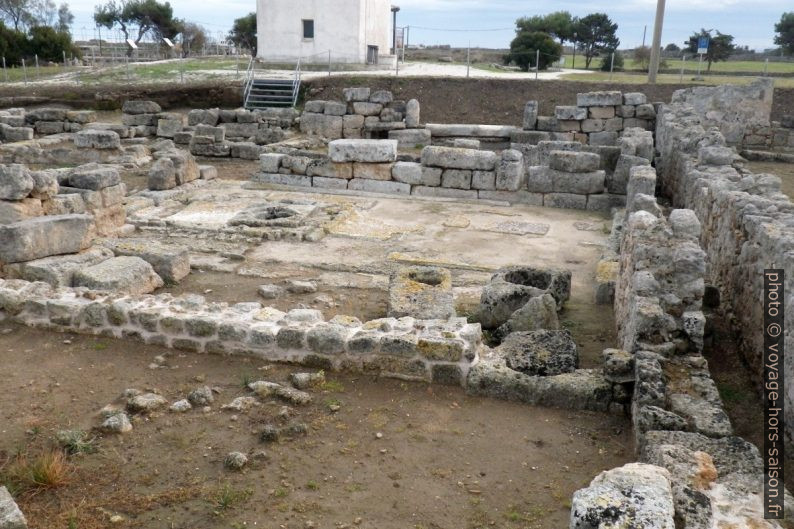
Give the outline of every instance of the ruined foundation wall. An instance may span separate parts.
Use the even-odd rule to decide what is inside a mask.
[[[741,339],[741,350],[758,381],[763,373],[763,271],[767,268],[783,268],[786,273],[786,292],[794,292],[794,204],[780,192],[780,179],[774,176],[750,174],[738,164],[731,150],[725,148],[725,139],[717,128],[706,127],[719,125],[712,120],[704,120],[702,114],[680,97],[678,102],[662,108],[657,127],[661,189],[677,206],[693,208],[702,225],[701,244],[708,257],[710,282],[719,288],[723,305],[730,310]],[[794,434],[794,377],[789,376],[785,390],[786,415],[789,436]],[[786,308],[786,348],[794,350],[794,298],[789,295]],[[720,99],[722,87],[716,87],[710,92],[700,92],[700,97]],[[794,368],[794,357],[787,355],[784,368],[789,374]],[[758,90],[749,90],[744,95],[749,98],[763,96]]]

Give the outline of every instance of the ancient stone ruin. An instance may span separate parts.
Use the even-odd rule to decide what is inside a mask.
[[[764,371],[758,332],[763,263],[774,262],[786,269],[789,288],[794,287],[794,207],[775,176],[751,173],[745,166],[744,152],[791,145],[792,130],[770,120],[771,86],[762,81],[745,87],[704,87],[678,91],[669,102],[649,102],[643,93],[590,92],[544,116],[534,100],[525,105],[522,127],[422,123],[419,100],[398,101],[391,92],[349,87],[339,101],[306,101],[302,111],[291,109],[165,111],[153,101],[125,101],[119,122],[99,123],[94,111],[49,108],[0,110],[0,321],[66,333],[117,338],[190,354],[208,353],[303,365],[323,372],[295,374],[288,385],[265,380],[246,381],[247,394],[226,406],[240,414],[273,396],[296,405],[311,402],[311,390],[327,373],[344,372],[461,387],[471,397],[486,397],[548,407],[630,417],[637,461],[603,472],[572,496],[570,527],[782,527],[762,518],[762,461],[756,446],[736,436],[703,352],[709,336],[711,296],[732,316],[745,359],[756,377]],[[156,391],[125,391],[122,407],[104,412],[97,431],[134,436],[134,415],[159,410],[176,414],[211,406],[214,389],[202,386],[172,404]],[[317,293],[318,284],[349,288],[355,283],[382,294],[378,311],[344,314]],[[577,334],[576,311],[583,303],[603,313],[612,334],[595,355]],[[225,289],[259,277],[258,300],[223,298],[197,282],[202,274],[222,275]],[[26,520],[6,490],[0,487],[0,528],[26,528]],[[306,425],[286,424],[259,432],[262,442],[307,435]],[[226,470],[242,470],[250,456],[236,450],[223,459]],[[223,172],[228,158],[250,163],[245,174]],[[456,207],[454,216],[430,217],[443,207]],[[787,413],[792,415],[791,388],[786,387]],[[321,279],[302,277],[309,268]],[[794,329],[794,307],[786,322]]]

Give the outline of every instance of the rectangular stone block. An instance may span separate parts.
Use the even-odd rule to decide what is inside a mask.
[[[623,98],[620,91],[599,91],[595,92],[583,93],[577,94],[577,106],[582,107],[596,107],[615,106],[623,104]]]
[[[304,112],[301,117],[300,128],[304,134],[317,136],[332,140],[343,138],[343,128],[344,124],[343,117],[339,116],[331,116],[323,114]]]
[[[409,195],[411,191],[411,186],[400,182],[376,180],[364,179],[354,179],[349,181],[348,188],[350,190],[378,193],[390,194]]]
[[[221,126],[225,131],[225,138],[251,138],[256,136],[259,130],[259,125],[256,123],[225,123]]]
[[[375,103],[367,102],[353,102],[353,113],[364,116],[379,116],[383,109],[383,105]]]
[[[604,192],[606,173],[602,171],[585,172],[573,173],[557,171],[553,169],[548,169],[548,175],[552,182],[553,191],[559,193],[567,193],[584,195],[591,194],[598,194]]]
[[[448,124],[427,124],[427,128],[430,130],[433,137],[458,137],[481,138],[502,138],[509,139],[512,133],[519,129],[513,126],[493,125]]]
[[[528,173],[528,180],[527,187],[528,191],[536,193],[549,193],[553,191],[553,184],[549,167],[547,166],[530,166]]]
[[[627,187],[631,168],[636,166],[651,165],[647,159],[629,155],[621,154],[618,160],[614,173],[607,178],[607,187],[609,193],[626,195]]]
[[[72,215],[48,216],[30,219],[11,224],[0,226],[0,261],[7,263],[23,262],[61,254],[76,253],[89,247],[94,233],[94,218],[90,215]]]
[[[558,171],[574,173],[580,172],[584,173],[598,170],[600,165],[600,155],[587,152],[551,151],[549,158],[549,164],[550,168]]]
[[[421,164],[413,162],[396,162],[392,169],[392,178],[396,181],[412,185],[423,185],[422,168]]]
[[[624,105],[616,107],[616,116],[624,118],[631,118],[635,116],[635,106],[631,105]]]
[[[120,149],[120,137],[116,132],[109,130],[103,130],[87,129],[76,133],[74,137],[74,143],[76,147],[81,148],[106,149]]]
[[[468,170],[448,169],[443,171],[442,176],[442,187],[448,188],[465,189],[471,189],[472,170]]]
[[[324,159],[311,162],[306,171],[307,176],[344,179],[348,180],[353,178],[353,163],[335,163],[328,159]]]
[[[525,106],[523,118],[523,130],[531,130],[535,129],[536,124],[539,110],[539,105],[537,101],[528,101]]]
[[[416,129],[394,130],[388,132],[389,139],[397,140],[400,148],[409,149],[422,147],[430,145],[432,140],[430,131],[426,129],[422,129],[414,128]]]
[[[606,120],[600,119],[586,119],[581,122],[581,127],[582,132],[590,133],[595,132],[599,132],[603,131],[605,126]]]
[[[631,92],[623,94],[623,105],[630,105],[634,106],[643,104],[647,103],[647,98],[644,93],[636,92]]]
[[[472,171],[472,180],[471,187],[480,190],[496,190],[496,173],[493,171]]]
[[[490,171],[495,169],[498,157],[495,152],[466,149],[461,149],[448,147],[428,146],[423,149],[421,157],[423,165],[448,169],[461,169]]]
[[[37,134],[42,135],[46,135],[59,134],[65,132],[64,121],[37,121],[34,127]]]
[[[587,209],[591,211],[595,211],[610,212],[614,208],[622,208],[626,206],[626,195],[609,194],[605,193],[603,194],[592,194],[588,196]]]
[[[500,191],[480,190],[477,197],[482,200],[487,200],[514,203],[532,206],[543,206],[543,193],[534,193],[524,190],[514,191]]]
[[[312,179],[312,186],[315,187],[329,189],[347,189],[348,183],[348,179],[323,177],[319,176],[313,176]]]
[[[547,131],[525,130],[523,131],[516,131],[512,133],[510,139],[511,143],[522,144],[536,145],[541,141],[550,140],[550,135]]]
[[[562,193],[549,193],[544,196],[544,207],[560,208],[565,209],[573,209],[586,210],[587,196],[585,195]]]
[[[553,132],[559,130],[557,120],[555,117],[539,116],[536,124],[537,130],[542,131],[546,131]]]
[[[391,180],[393,163],[365,163],[353,162],[353,179],[366,179],[386,181]]]
[[[264,153],[266,154],[261,154],[259,158],[260,162],[260,167],[263,172],[268,173],[277,173],[281,166],[282,162],[286,155],[279,153]]]
[[[252,176],[252,181],[267,184],[271,184],[302,187],[311,187],[312,183],[312,178],[304,175],[281,174],[267,173],[258,173]]]
[[[589,145],[594,146],[613,146],[617,144],[618,138],[618,133],[614,131],[603,131],[589,134]]]
[[[588,118],[595,119],[609,119],[615,117],[615,106],[609,106],[607,107],[588,107]]]
[[[328,148],[329,156],[333,162],[340,163],[352,162],[375,163],[380,163],[395,162],[397,158],[398,140],[340,139],[329,143]]]
[[[558,130],[565,132],[578,132],[582,130],[581,127],[582,122],[574,120],[559,120],[558,118],[557,122],[558,126]]]
[[[148,239],[125,239],[110,240],[106,244],[116,256],[133,256],[138,257],[149,263],[154,270],[166,283],[176,284],[190,273],[190,261],[188,249],[183,246],[168,244]]]
[[[557,106],[555,109],[555,117],[558,121],[566,121],[573,120],[580,121],[586,119],[588,116],[588,112],[587,108],[582,108],[578,106]]]
[[[422,166],[422,185],[432,187],[441,185],[441,181],[443,170],[439,168],[428,167]]]
[[[12,201],[0,200],[0,224],[9,224],[32,218],[38,217],[44,214],[41,200],[34,198],[26,198],[16,201]],[[3,256],[0,256],[1,261]]]

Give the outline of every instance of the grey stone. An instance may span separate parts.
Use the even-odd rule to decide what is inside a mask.
[[[587,109],[577,106],[557,106],[555,109],[555,117],[558,121],[562,120],[567,121],[571,120],[580,121],[586,119],[588,115]]]
[[[56,287],[72,287],[74,274],[82,268],[96,264],[113,257],[113,253],[107,248],[94,247],[80,253],[47,257],[23,263],[19,265],[6,265],[10,266],[16,266],[19,277],[28,281],[41,281]]]
[[[405,119],[406,127],[411,128],[418,128],[421,122],[420,115],[420,106],[419,101],[415,99],[412,99],[407,102],[406,106],[406,110]]]
[[[652,120],[656,118],[656,114],[653,104],[641,104],[636,106],[635,114],[636,118],[641,119]]]
[[[120,149],[120,136],[115,132],[110,130],[90,129],[85,129],[75,134],[74,139],[75,146],[79,148],[108,149]]]
[[[427,146],[422,150],[422,164],[427,166],[440,167],[446,169],[458,169],[481,170],[490,171],[496,169],[497,157],[496,153],[489,151],[483,151],[467,149],[459,149],[447,147]]]
[[[124,238],[106,241],[106,245],[113,251],[116,256],[134,256],[142,259],[151,265],[154,270],[167,284],[176,284],[190,273],[190,264],[189,251],[185,247],[149,239],[134,239]]]
[[[736,155],[733,149],[727,147],[713,146],[707,146],[701,148],[698,153],[698,161],[699,165],[714,165],[718,166],[731,165]]]
[[[389,139],[398,141],[399,147],[406,149],[412,149],[426,146],[430,144],[432,140],[430,132],[427,129],[413,128],[402,130],[392,130],[388,132]]]
[[[182,131],[184,124],[182,120],[168,119],[158,119],[157,126],[156,136],[161,137],[173,138],[176,134]]]
[[[371,91],[370,88],[364,87],[357,87],[353,88],[344,88],[343,93],[346,102],[360,102],[369,101]]]
[[[635,195],[639,194],[643,194],[651,196],[655,196],[657,179],[656,172],[654,168],[648,165],[640,165],[629,168],[629,178],[626,190],[626,196],[627,203],[631,203]]]
[[[327,115],[342,116],[346,115],[347,108],[346,104],[334,101],[328,101],[325,105],[324,113]]]
[[[589,135],[589,145],[596,146],[613,146],[617,144],[618,138],[618,133],[613,131],[604,131],[600,132],[594,132]]]
[[[21,200],[29,196],[35,187],[35,181],[26,167],[20,164],[14,164],[10,165],[0,165],[0,199],[5,200]]]
[[[393,96],[392,92],[385,90],[377,90],[379,91],[372,92],[369,100],[374,103],[385,105],[391,103],[393,100]]]
[[[149,293],[164,285],[162,278],[156,274],[150,264],[138,257],[128,256],[109,259],[91,267],[87,267],[75,273],[74,280],[75,286],[82,286],[89,289],[137,295]]]
[[[304,134],[318,136],[328,139],[339,139],[343,137],[343,117],[339,116],[331,116],[323,114],[311,113],[306,112],[301,116],[300,129]]]
[[[192,405],[196,407],[203,407],[213,403],[214,401],[214,396],[212,390],[207,386],[203,386],[193,390],[188,394],[187,399],[190,403]]]
[[[647,98],[644,93],[636,92],[623,93],[623,105],[631,105],[633,106],[645,104],[647,103]]]
[[[401,267],[392,273],[390,279],[388,307],[387,312],[389,317],[399,318],[410,316],[419,319],[441,319],[445,320],[455,316],[451,277],[450,271],[442,268],[418,266],[414,267]]]
[[[572,502],[570,529],[585,529],[629,527],[647,529],[675,529],[674,515],[675,511],[670,477],[670,473],[661,467],[639,463],[631,463],[622,467],[603,472],[592,481],[589,487],[575,491]]]
[[[492,171],[472,171],[472,183],[471,185],[473,189],[486,190],[496,190],[496,173]]]
[[[536,126],[537,122],[538,114],[539,110],[539,106],[537,101],[528,101],[525,105],[523,117],[523,130],[534,130]]]
[[[7,225],[0,225],[0,259],[6,263],[12,263],[30,261],[54,255],[76,253],[89,247],[93,237],[94,219],[92,215],[83,215],[73,214],[41,217],[30,219]]]
[[[127,409],[133,413],[150,413],[166,406],[168,402],[163,396],[153,393],[145,393],[132,396],[127,402]]]
[[[606,176],[605,172],[601,170],[589,172],[578,172],[574,173],[557,171],[553,169],[547,169],[548,175],[552,183],[552,191],[558,193],[568,193],[584,195],[589,194],[599,194],[604,192],[604,188]]]
[[[555,330],[559,329],[559,322],[556,302],[550,294],[548,293],[530,298],[526,304],[517,310],[511,315],[509,320],[495,331],[494,336],[497,339],[502,339],[512,333],[516,333],[522,331]]]
[[[34,136],[34,129],[30,127],[15,127],[4,124],[0,124],[0,137],[7,142],[18,142],[32,140]]]
[[[594,106],[598,107],[623,105],[623,97],[620,91],[602,91],[598,92],[581,93],[577,94],[577,107],[590,107]]]
[[[132,430],[132,425],[126,413],[120,411],[110,415],[105,418],[100,427],[101,430],[108,433],[116,433],[114,434],[126,433]]]
[[[34,128],[37,134],[42,135],[48,135],[59,134],[64,132],[64,122],[60,121],[39,121],[35,123]]]
[[[353,102],[353,113],[364,116],[379,116],[383,109],[383,105],[370,102]]]
[[[76,168],[69,174],[68,179],[69,186],[77,189],[100,190],[120,184],[121,180],[118,170],[114,167],[101,165],[93,163],[80,166]]]
[[[587,152],[551,151],[549,155],[549,164],[550,168],[558,171],[574,173],[585,173],[599,170],[600,164],[600,155]]]
[[[392,177],[395,181],[413,185],[419,185],[423,184],[422,172],[422,168],[421,164],[412,162],[396,162],[392,169]]]
[[[37,109],[32,109],[26,112],[26,121],[29,123],[35,123],[39,121],[65,121],[67,117],[67,110],[59,108],[39,108]]]
[[[579,361],[578,349],[568,330],[538,330],[530,332],[514,332],[506,337],[498,348],[499,354],[504,355],[508,367],[514,370],[532,376],[552,376],[575,371]]]
[[[420,186],[414,186],[411,190],[411,194],[415,196],[439,198],[447,198],[463,200],[474,200],[478,199],[478,192],[475,190],[466,190],[462,189],[438,187]]]
[[[422,182],[421,182],[423,186],[434,187],[441,185],[441,181],[443,170],[439,168],[428,167],[422,166]]]
[[[533,166],[529,167],[528,176],[528,189],[530,192],[541,193],[549,193],[553,191],[553,187],[554,185],[549,167],[545,165],[540,166]]]
[[[548,207],[566,209],[578,209],[583,210],[587,209],[587,196],[579,194],[563,193],[558,193],[549,193],[544,196],[544,207]]]
[[[248,457],[244,454],[240,452],[229,452],[224,459],[224,467],[230,470],[234,471],[238,471],[243,469],[248,462]]]
[[[446,188],[465,189],[470,189],[471,185],[472,171],[468,170],[450,169],[445,169],[442,174],[442,180],[441,185]]]
[[[152,101],[125,101],[122,107],[122,114],[157,114],[162,111],[161,106]]]
[[[648,159],[622,154],[618,160],[614,173],[607,176],[607,188],[609,193],[618,194],[626,194],[631,168],[636,166],[651,165]]]
[[[510,149],[502,152],[502,155],[497,166],[496,173],[496,189],[503,191],[516,191],[525,186],[525,175],[523,155],[520,151]]]
[[[445,124],[427,124],[426,127],[430,130],[433,137],[461,137],[484,138],[500,138],[509,139],[513,133],[520,129],[512,126],[494,125]]]
[[[329,156],[333,162],[338,163],[354,162],[369,163],[384,163],[395,162],[397,158],[398,141],[394,140],[341,139],[329,142]]]
[[[398,182],[366,179],[362,178],[355,178],[349,181],[348,185],[348,189],[353,190],[368,192],[390,194],[410,195],[411,191],[411,185]]]
[[[172,189],[177,186],[176,170],[173,162],[168,158],[160,158],[151,165],[148,175],[147,186],[149,190],[159,191]]]
[[[27,522],[23,514],[4,485],[0,489],[0,529],[27,529]]]

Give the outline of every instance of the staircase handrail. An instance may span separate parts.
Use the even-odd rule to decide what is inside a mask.
[[[244,85],[244,91],[243,96],[244,104],[246,104],[248,100],[253,84],[255,76],[254,73],[255,59],[253,55],[252,55],[249,61],[246,73],[246,77]]]
[[[293,86],[293,97],[292,106],[294,107],[296,106],[301,82],[301,57],[299,57],[297,61],[296,67],[294,75]]]

